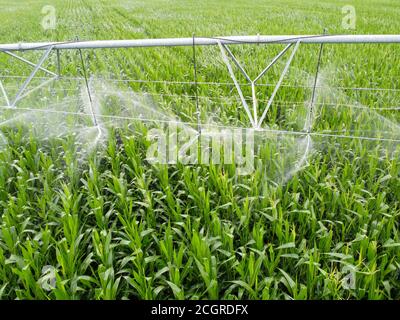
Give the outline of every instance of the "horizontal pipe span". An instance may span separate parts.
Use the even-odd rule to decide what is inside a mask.
[[[315,44],[328,43],[400,43],[400,35],[276,35],[272,36],[264,35],[265,36],[258,35],[254,36],[238,36],[216,37],[195,37],[195,45],[217,45],[219,42],[223,44],[258,44],[278,43],[285,44],[298,42]],[[144,39],[122,40],[106,40],[84,41],[54,42],[21,43],[5,44],[0,44],[0,51],[44,50],[51,46],[55,49],[86,49],[111,48],[157,47],[193,46],[193,38],[165,38],[163,39]]]

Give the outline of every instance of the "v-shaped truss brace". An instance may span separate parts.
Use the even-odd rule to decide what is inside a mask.
[[[226,65],[239,95],[244,108],[253,127],[257,129],[260,128],[275,97],[280,87],[300,44],[299,40],[295,44],[291,43],[286,46],[263,70],[254,80],[251,79],[239,62],[230,50],[227,45],[219,41],[218,43],[223,60]],[[256,84],[258,80],[262,78],[271,67],[292,47],[294,46],[278,81],[274,89],[260,118],[258,120],[258,103],[256,95]],[[251,85],[252,93],[252,113],[245,99],[239,83],[235,75],[227,54],[229,55],[240,71]]]
[[[6,54],[27,64],[34,67],[33,71],[30,74],[25,80],[14,97],[11,99],[7,93],[1,81],[0,82],[0,90],[4,97],[8,107],[16,107],[16,103],[20,100],[28,95],[33,92],[44,86],[58,77],[60,76],[42,66],[50,54],[54,46],[49,46],[45,51],[40,60],[36,64],[24,58],[19,56],[12,52],[8,51],[1,51]],[[39,70],[43,71],[53,77],[49,79],[32,89],[27,91],[26,89],[36,74]]]

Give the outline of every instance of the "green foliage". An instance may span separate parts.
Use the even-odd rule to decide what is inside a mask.
[[[259,167],[251,176],[237,177],[233,166],[217,166],[151,165],[144,160],[148,141],[143,138],[147,128],[127,126],[110,132],[104,153],[89,152],[84,161],[79,160],[75,137],[39,139],[22,128],[0,128],[10,143],[0,149],[0,299],[400,299],[400,193],[399,160],[385,154],[386,146],[366,142],[327,140],[312,159],[312,163],[284,184],[269,183]],[[58,25],[55,30],[42,30],[39,23],[41,7],[49,1],[25,1],[0,3],[0,15],[2,23],[1,43],[23,41],[87,39],[174,37],[197,35],[321,33],[324,26],[331,26],[330,33],[341,33],[341,2],[290,1],[271,2],[197,1],[67,1],[53,1],[57,11]],[[162,49],[86,52],[91,74],[112,74],[118,78],[192,81],[191,49]],[[382,64],[382,47],[366,48],[354,53],[354,47],[339,46],[328,50],[326,62],[337,66],[337,75],[344,85],[393,87],[392,79],[398,76],[398,49],[387,45],[384,59],[393,63]],[[357,33],[398,33],[398,9],[393,1],[366,2],[354,1],[359,13]],[[183,119],[193,118],[193,99],[183,96],[193,94],[193,88],[169,87],[161,83],[130,83],[132,89],[182,96],[181,100],[165,98],[164,107],[176,107]],[[199,81],[230,82],[222,64],[215,62],[213,48],[199,48]],[[319,129],[340,128],[343,124],[355,126],[350,115],[341,113],[318,123]],[[238,101],[228,99],[220,121],[245,121],[244,116],[237,112]],[[200,96],[231,96],[231,86],[215,87],[199,86]],[[62,74],[78,75],[77,57],[63,56]],[[292,92],[283,87],[280,98],[289,101],[298,100],[304,92]],[[362,93],[356,98],[368,105],[379,105],[383,101]],[[299,55],[298,65],[315,66],[315,53],[311,56]],[[20,74],[30,69],[16,64],[4,71],[7,75]],[[342,282],[350,269],[355,275],[355,286],[348,288]],[[265,145],[260,156],[280,155],[271,145]],[[267,61],[270,51],[257,48],[258,61]],[[216,111],[211,102],[202,104],[205,113]],[[278,109],[272,109],[270,123],[280,119]],[[253,49],[236,49],[235,53],[251,55]],[[9,60],[2,54],[0,64]],[[259,67],[259,63],[249,64],[249,68]]]

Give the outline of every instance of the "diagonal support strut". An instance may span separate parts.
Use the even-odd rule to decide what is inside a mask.
[[[17,55],[12,52],[8,51],[3,51],[4,53],[13,57],[31,66],[36,67],[36,64],[24,58]],[[45,72],[51,75],[56,76],[57,74],[47,69],[40,66],[39,68],[40,70]]]
[[[36,64],[34,69],[29,76],[24,82],[23,84],[18,91],[13,101],[10,106],[15,107],[16,103],[24,96],[26,96],[27,95],[22,95],[24,91],[27,87],[35,75],[40,69],[42,65],[49,55],[53,48],[53,46],[51,46],[47,48],[47,49],[40,59],[38,63]],[[57,75],[54,76],[57,77]]]
[[[282,73],[274,90],[269,99],[266,107],[257,125],[257,128],[260,128],[261,125],[264,120],[269,109],[280,87],[285,76],[294,57],[300,44],[300,41],[297,41],[295,46],[288,60]]]
[[[1,80],[0,81],[0,89],[5,99],[7,106],[10,106],[10,102],[7,94]]]
[[[225,53],[224,45],[220,42],[218,42],[220,49],[222,57],[227,67],[231,77],[234,83],[246,112],[248,117],[250,121],[253,126],[257,126],[253,118],[248,105],[243,95],[242,91],[238,82],[235,76],[231,65],[228,58]]]

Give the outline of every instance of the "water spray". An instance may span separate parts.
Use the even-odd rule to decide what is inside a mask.
[[[113,126],[118,121],[138,121],[152,123],[156,126],[162,123],[174,124],[181,129],[193,133],[197,127],[196,138],[200,139],[201,129],[211,126],[225,130],[232,127],[219,123],[211,124],[206,122],[202,124],[199,99],[198,79],[197,46],[210,45],[220,47],[222,60],[226,65],[234,85],[240,98],[248,123],[235,128],[249,130],[268,141],[261,146],[269,145],[272,155],[271,163],[275,161],[281,162],[284,179],[298,171],[308,159],[315,143],[313,137],[327,137],[378,141],[399,142],[400,138],[394,132],[393,137],[372,137],[360,135],[346,135],[333,132],[312,132],[315,118],[315,111],[320,90],[320,74],[323,49],[326,44],[343,43],[400,43],[400,35],[352,35],[334,36],[325,34],[306,36],[259,36],[219,37],[197,37],[193,34],[191,38],[94,41],[76,41],[41,43],[0,44],[0,51],[35,68],[23,83],[23,87],[17,87],[18,97],[10,101],[18,101],[18,105],[9,102],[11,96],[7,91],[7,87],[0,80],[0,92],[4,97],[5,105],[0,108],[15,111],[25,111],[23,115],[4,120],[1,125],[11,125],[17,121],[34,123],[35,119],[42,121],[49,121],[46,116],[50,114],[57,116],[67,115],[90,119],[93,126],[89,128],[85,125],[74,128],[87,135],[96,129],[94,144],[99,143],[107,132],[107,125]],[[194,94],[196,119],[191,122],[182,122],[177,114],[168,113],[155,104],[144,99],[145,95],[131,91],[122,91],[120,87],[115,87],[108,83],[100,82],[93,77],[89,78],[82,52],[83,49],[153,47],[157,46],[191,46],[193,51],[193,76]],[[316,70],[313,83],[310,102],[306,105],[307,111],[304,125],[299,128],[281,129],[271,129],[275,124],[268,123],[262,126],[278,92],[296,54],[300,44],[319,44],[319,50]],[[84,112],[69,110],[57,110],[54,103],[47,107],[41,106],[37,109],[30,104],[29,97],[35,90],[44,89],[46,85],[52,81],[61,81],[61,70],[59,62],[60,51],[69,49],[79,50],[84,84],[81,88],[80,100],[84,106]],[[237,44],[284,44],[285,46],[260,73],[254,80],[250,78],[229,47]],[[256,99],[256,82],[267,73],[272,66],[284,57],[287,52],[291,52],[260,118],[258,114],[258,105],[264,101]],[[385,132],[399,131],[397,124],[391,125],[390,121],[382,116],[374,115],[368,106],[358,107],[362,118],[369,111],[369,121],[376,119]],[[238,68],[247,80],[247,85],[251,85],[252,109],[247,103],[241,89],[242,84],[234,76],[234,67]],[[121,104],[121,110],[112,110],[113,114],[104,114],[104,105],[108,95],[119,97]],[[27,51],[46,50],[36,64],[16,55],[14,51]],[[32,90],[25,90],[39,69],[52,76]],[[57,74],[44,67],[44,63],[52,51],[57,52]],[[381,110],[398,110],[398,106]],[[71,102],[64,102],[63,107],[71,106]],[[191,139],[187,149],[196,139]],[[98,90],[99,82],[102,86],[102,90]],[[29,103],[27,107],[23,105],[24,101]],[[33,113],[35,117],[27,117]],[[215,135],[222,134],[216,131]]]

